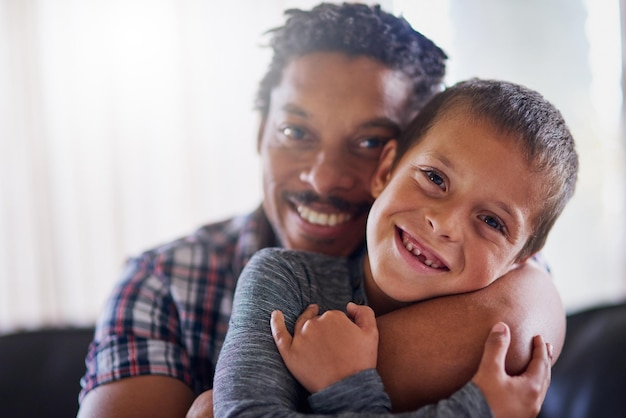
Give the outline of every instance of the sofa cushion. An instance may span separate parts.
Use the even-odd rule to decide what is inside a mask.
[[[61,328],[22,332],[0,336],[0,400],[0,417],[18,418],[23,417],[75,417],[78,410],[78,396],[80,389],[79,381],[85,371],[84,361],[88,346],[93,337],[94,328]]]
[[[626,417],[626,303],[616,305],[604,306],[588,309],[568,316],[566,338],[562,353],[552,370],[552,381],[540,414],[541,418],[606,418]]]

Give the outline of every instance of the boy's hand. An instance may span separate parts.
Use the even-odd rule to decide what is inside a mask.
[[[533,341],[533,352],[531,360],[525,372],[518,376],[510,376],[505,373],[505,356],[511,340],[509,327],[500,322],[493,327],[486,341],[482,359],[477,372],[472,380],[482,391],[490,407],[495,418],[524,417],[536,417],[540,410],[549,386],[551,374],[552,345],[544,342],[541,336],[534,336]]]
[[[347,310],[349,317],[340,311],[328,311],[318,317],[318,305],[310,305],[300,316],[294,326],[293,338],[286,329],[283,314],[279,311],[273,311],[270,323],[275,342],[285,364],[294,377],[311,393],[315,393],[357,372],[376,367],[378,346],[378,331],[373,311],[369,307],[348,303]]]

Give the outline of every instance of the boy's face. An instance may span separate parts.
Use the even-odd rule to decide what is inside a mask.
[[[397,301],[408,302],[443,295],[461,293],[483,288],[515,266],[516,257],[533,231],[531,223],[541,206],[543,176],[531,172],[514,139],[499,133],[487,122],[457,111],[440,118],[416,145],[408,151],[389,175],[396,144],[389,144],[384,151],[379,170],[374,178],[372,189],[376,197],[367,226],[368,257],[371,270],[368,281],[376,290]]]
[[[371,181],[384,145],[391,139],[395,138],[411,117],[407,111],[408,96],[411,92],[411,85],[405,77],[374,60],[363,57],[349,57],[340,53],[312,53],[293,60],[284,69],[280,83],[272,92],[269,112],[260,128],[258,144],[263,170],[264,208],[283,246],[290,248],[341,256],[349,255],[364,239],[366,216],[372,202]]]

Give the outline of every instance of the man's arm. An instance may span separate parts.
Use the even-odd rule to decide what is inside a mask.
[[[272,333],[280,354],[289,370],[310,393],[309,403],[314,413],[329,414],[347,412],[372,412],[387,413],[391,405],[377,373],[373,369],[376,363],[378,336],[374,312],[368,307],[350,303],[347,307],[347,315],[339,311],[328,311],[319,317],[317,306],[309,306],[297,320],[292,334],[287,330],[282,314],[274,312],[271,321]],[[493,327],[486,341],[478,371],[471,380],[475,386],[466,385],[451,397],[415,411],[411,416],[420,417],[480,416],[509,417],[535,417],[539,412],[549,386],[552,348],[538,335],[533,340],[533,358],[523,375],[509,376],[505,371],[505,360],[510,342],[510,329],[502,322]]]
[[[170,377],[153,375],[127,378],[99,386],[86,394],[82,402],[77,418],[98,418],[102,417],[129,418],[160,418],[185,417],[186,413],[193,401],[194,396],[192,390],[180,380]]]
[[[507,373],[520,374],[526,367],[531,358],[533,336],[540,335],[554,347],[553,362],[557,359],[561,351],[565,334],[565,312],[557,290],[548,274],[534,263],[527,264],[497,280],[488,287],[472,293],[443,297],[422,302],[377,318],[380,337],[377,369],[380,373],[395,410],[410,410],[448,396],[472,378],[479,365],[486,337],[494,324],[501,321],[507,323],[511,328],[512,342],[506,359]]]

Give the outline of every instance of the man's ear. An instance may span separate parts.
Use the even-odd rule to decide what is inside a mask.
[[[381,154],[377,168],[372,179],[371,190],[372,195],[375,199],[380,195],[390,179],[392,169],[396,154],[397,142],[396,140],[390,140],[385,145]]]
[[[262,140],[264,133],[265,128],[267,119],[266,116],[261,116],[261,118],[258,129],[257,136],[257,153],[260,153]]]

